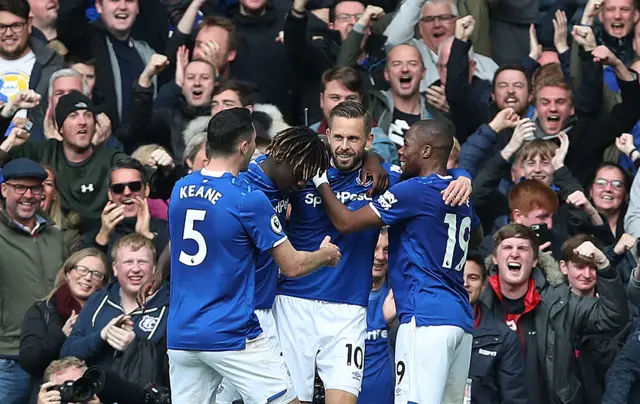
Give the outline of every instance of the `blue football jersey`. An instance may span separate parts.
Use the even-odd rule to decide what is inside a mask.
[[[445,206],[441,193],[454,178],[433,174],[427,177],[415,177],[393,186],[370,205],[386,225],[391,225],[389,232],[389,271],[400,323],[407,323],[415,316],[417,326],[450,325],[460,327],[471,334],[473,328],[473,318],[468,294],[463,285],[463,273],[471,230],[479,226],[479,219],[475,215],[470,203],[456,207]]]
[[[220,351],[244,349],[246,340],[255,338],[262,332],[255,314],[254,292],[256,265],[259,253],[268,251],[286,240],[281,224],[271,204],[263,192],[252,190],[248,183],[228,173],[215,173],[204,170],[192,174],[176,182],[169,205],[169,227],[171,242],[171,291],[168,321],[167,348],[181,350]]]
[[[389,292],[389,287],[386,283],[382,288],[370,292],[369,301],[367,309],[367,336],[365,344],[364,372],[361,391],[358,397],[358,403],[363,404],[394,404],[394,362],[389,341],[389,328],[383,314],[383,304]]]
[[[289,204],[289,199],[282,196],[276,185],[264,172],[259,164],[263,162],[267,157],[266,155],[261,155],[249,164],[248,171],[241,173],[239,177],[248,182],[252,188],[263,192],[267,197],[275,210],[281,224],[285,224],[287,208]],[[272,256],[268,252],[264,252],[259,255],[257,263],[257,271],[255,277],[255,305],[256,309],[271,309],[275,299],[279,269]]]
[[[289,239],[297,250],[314,251],[318,249],[325,236],[329,235],[333,243],[341,249],[342,258],[337,267],[323,267],[312,273],[298,278],[281,277],[278,287],[278,294],[308,299],[367,306],[372,280],[371,270],[373,263],[373,256],[379,233],[379,229],[366,230],[361,232],[343,235],[334,227],[326,213],[318,191],[311,182],[307,187],[290,198],[291,212],[288,233]],[[371,180],[363,185],[360,180],[361,170],[343,172],[331,166],[327,173],[332,192],[351,210],[356,210],[368,204],[372,200],[365,195],[372,187]],[[384,163],[384,167],[389,174],[390,184],[398,183],[401,172],[399,167]]]

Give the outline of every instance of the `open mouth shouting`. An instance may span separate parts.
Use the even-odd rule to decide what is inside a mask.
[[[552,132],[556,132],[562,129],[560,126],[561,122],[560,123],[561,119],[560,115],[556,114],[551,114],[546,117],[547,126],[547,131]]]
[[[406,90],[412,90],[413,78],[410,74],[404,74],[406,75],[402,75],[399,79],[399,84],[401,89]]]
[[[612,22],[610,26],[611,28],[611,34],[615,35],[616,36],[624,36],[625,34],[625,24],[622,22]]]
[[[511,261],[507,263],[507,266],[510,273],[518,274],[521,270],[521,263]]]
[[[517,103],[518,105],[519,101],[516,97],[512,96],[507,96],[509,97],[505,98],[504,103],[505,103],[507,107],[511,107],[513,108]]]

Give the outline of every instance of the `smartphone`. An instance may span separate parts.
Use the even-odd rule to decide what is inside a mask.
[[[539,241],[541,245],[547,242],[551,242],[551,235],[549,230],[546,224],[542,223],[544,224],[537,224],[531,225],[531,229],[535,232],[538,237]]]

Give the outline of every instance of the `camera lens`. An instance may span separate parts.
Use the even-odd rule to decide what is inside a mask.
[[[73,398],[72,402],[79,402],[79,403],[88,401],[92,398],[94,394],[93,389],[93,384],[91,381],[84,378],[80,378],[74,382],[73,387]]]

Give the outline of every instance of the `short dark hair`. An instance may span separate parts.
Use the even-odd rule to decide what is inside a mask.
[[[17,16],[25,20],[29,19],[30,8],[29,3],[25,0],[0,0],[0,11],[8,12]]]
[[[585,242],[590,242],[601,251],[604,251],[604,247],[603,243],[591,235],[585,234],[579,234],[570,238],[563,243],[561,249],[561,258],[565,263],[572,262],[579,264],[591,265],[595,265],[593,258],[583,257],[573,251]]]
[[[328,83],[335,81],[339,82],[344,87],[348,90],[358,93],[365,108],[368,109],[370,100],[369,99],[369,92],[363,80],[362,76],[358,71],[351,67],[333,67],[323,73],[321,80],[322,86],[322,93],[326,92],[326,87]]]
[[[499,67],[495,72],[493,77],[492,86],[492,91],[495,92],[496,88],[497,80],[498,76],[504,71],[511,70],[520,71],[525,76],[528,92],[531,92],[531,79],[527,72],[526,68],[521,64],[504,64]]]
[[[597,177],[597,172],[604,168],[611,168],[619,170],[621,172],[623,179],[623,183],[625,187],[625,193],[629,192],[631,188],[633,180],[628,171],[626,171],[623,167],[618,164],[614,162],[603,162],[597,169],[594,173],[594,176],[590,183],[590,187],[592,187],[594,182]]]
[[[484,257],[479,253],[474,251],[470,251],[467,255],[466,260],[466,262],[472,262],[476,264],[482,268],[481,274],[483,282],[486,279],[487,275],[485,268],[484,261]]]
[[[364,5],[363,1],[357,0],[336,0],[329,8],[329,22],[331,22],[331,23],[335,22],[335,9],[338,4],[349,1],[350,2],[356,2],[360,3]]]
[[[83,64],[95,67],[96,64],[95,59],[93,56],[70,53],[67,53],[64,57],[64,68],[71,68],[75,64]]]
[[[433,155],[438,157],[441,163],[446,167],[447,162],[454,144],[455,132],[455,128],[449,121],[437,119],[428,119],[415,122],[406,133],[416,133],[416,136],[432,147]]]
[[[215,84],[213,95],[214,96],[218,95],[225,91],[230,90],[236,93],[243,107],[249,106],[254,104],[253,96],[254,92],[251,85],[245,82],[239,80],[231,79],[227,79]]]
[[[220,112],[211,119],[208,124],[207,129],[208,153],[212,156],[232,156],[236,151],[236,146],[243,140],[250,140],[255,130],[252,120],[250,111],[246,108],[231,108]]]
[[[197,29],[196,36],[202,29],[210,27],[220,27],[228,32],[228,51],[236,50],[237,44],[237,35],[236,28],[232,20],[226,17],[217,15],[209,15],[204,18],[201,22]]]
[[[329,128],[331,125],[333,118],[338,117],[352,119],[360,119],[364,122],[365,136],[367,136],[371,133],[372,123],[372,119],[371,115],[362,104],[354,101],[344,101],[334,107],[329,116]]]
[[[337,81],[350,91],[357,92],[363,95],[363,91],[364,83],[361,75],[352,67],[334,67],[327,70],[322,74],[322,92],[326,91],[326,85],[330,82]]]
[[[492,238],[493,244],[493,253],[495,256],[498,246],[505,240],[511,238],[520,238],[530,241],[533,252],[534,258],[538,259],[540,243],[538,237],[534,231],[528,227],[521,224],[511,223],[504,226],[494,233]]]
[[[129,157],[119,161],[109,170],[107,178],[108,180],[108,187],[111,187],[113,185],[112,178],[112,174],[116,171],[122,169],[129,169],[138,171],[140,174],[142,182],[146,185],[147,183],[145,176],[145,171],[144,167],[141,162],[133,158]]]

